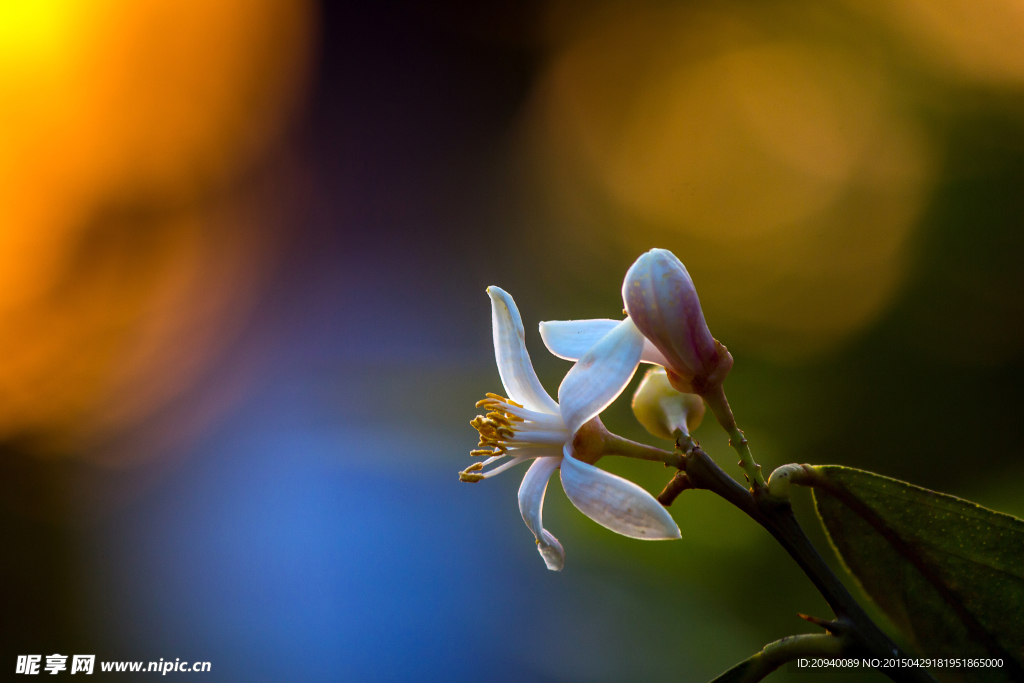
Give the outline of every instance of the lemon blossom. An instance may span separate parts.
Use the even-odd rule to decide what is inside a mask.
[[[558,389],[558,403],[551,398],[539,382],[526,348],[523,323],[511,295],[493,285],[486,290],[491,299],[494,347],[499,373],[508,398],[491,393],[476,405],[489,411],[471,422],[480,434],[480,446],[471,454],[487,458],[459,474],[462,481],[481,481],[527,460],[533,460],[519,489],[519,508],[527,526],[535,536],[540,553],[549,570],[562,570],[565,552],[557,539],[542,526],[542,507],[549,477],[558,469],[566,496],[580,511],[604,527],[630,537],[649,540],[680,538],[679,530],[669,514],[648,492],[631,482],[600,469],[582,459],[595,455],[575,452],[574,439],[581,427],[597,417],[626,387],[640,362],[646,341],[629,319],[613,324],[580,358],[567,374]]]

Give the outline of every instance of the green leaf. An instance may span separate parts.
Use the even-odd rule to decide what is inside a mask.
[[[918,647],[923,657],[1003,659],[1003,668],[931,668],[932,674],[947,681],[1024,681],[1024,521],[1009,515],[989,510],[971,502],[856,469],[834,466],[817,466],[813,480],[815,505],[835,550],[866,593]]]

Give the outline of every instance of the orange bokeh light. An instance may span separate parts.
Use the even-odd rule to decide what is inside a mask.
[[[873,0],[869,2],[850,2],[850,7],[881,19],[897,30],[901,39],[929,61],[944,76],[954,75],[961,78],[1003,85],[1019,86],[1024,80],[1024,4],[1017,0]]]
[[[261,252],[259,218],[240,204],[239,178],[268,156],[300,98],[308,69],[314,16],[310,3],[279,0],[197,2],[106,0],[86,4],[65,0],[1,0],[0,9],[0,261],[0,434],[91,434],[126,425],[186,388],[189,379],[223,347],[242,302],[249,300]]]

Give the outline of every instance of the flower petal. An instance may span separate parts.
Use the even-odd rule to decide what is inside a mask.
[[[557,539],[542,527],[542,508],[548,481],[551,475],[560,465],[562,457],[543,457],[537,459],[531,466],[524,477],[518,495],[521,514],[527,526],[534,534],[537,540],[538,549],[549,570],[560,571],[564,565],[564,551]]]
[[[634,483],[571,457],[571,444],[566,444],[561,465],[561,482],[566,495],[579,510],[599,524],[618,533],[629,537],[647,540],[677,539],[681,537],[678,527],[666,509],[649,493]]]
[[[644,337],[628,317],[619,323],[587,352],[569,371],[559,387],[558,395],[562,418],[570,435],[574,435],[581,425],[593,418],[613,402],[628,384],[638,365],[643,347]]]
[[[587,319],[589,320],[545,321],[540,323],[540,334],[548,350],[557,357],[572,361],[578,360],[615,327],[620,321],[608,319]],[[645,337],[640,361],[663,366],[667,364],[666,357]]]
[[[541,385],[532,365],[525,343],[525,333],[519,312],[511,296],[499,287],[491,286],[486,289],[492,301],[492,323],[496,360],[500,376],[508,397],[529,409],[550,414],[559,414],[558,406]]]
[[[545,321],[540,323],[539,327],[541,336],[547,348],[553,355],[567,360],[576,361],[584,355],[617,325],[619,321],[608,319],[591,319],[589,320]]]
[[[663,353],[649,340],[644,337],[644,345],[641,357],[641,362],[648,363],[665,367],[669,364],[667,359]]]

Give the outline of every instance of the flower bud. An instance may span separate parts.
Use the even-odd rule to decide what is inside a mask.
[[[703,394],[722,383],[732,366],[732,358],[725,346],[713,338],[706,324],[694,285],[685,267],[673,253],[663,249],[653,249],[638,258],[626,274],[623,286],[623,298],[627,313],[641,332],[669,361],[668,378],[679,391]]]
[[[641,382],[634,395],[632,403],[633,412],[639,422],[654,436],[668,440],[675,440],[675,430],[681,430],[686,437],[700,424],[705,411],[704,401],[696,394],[679,392],[670,383],[665,369],[660,367],[652,367]]]

